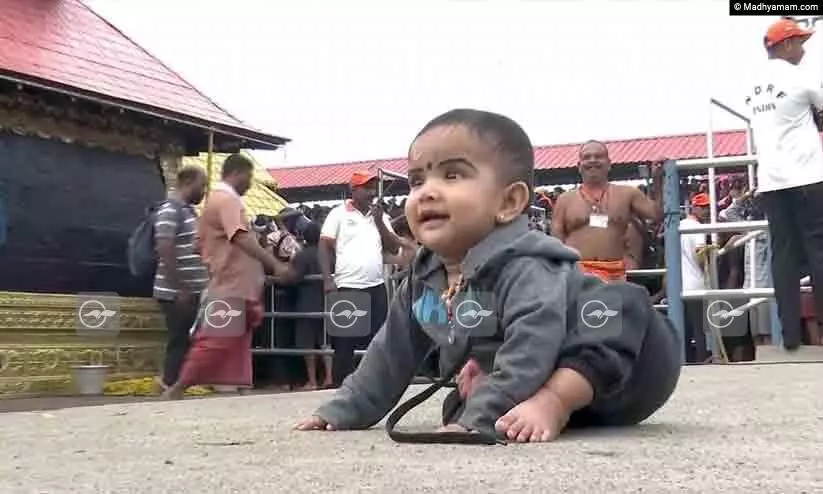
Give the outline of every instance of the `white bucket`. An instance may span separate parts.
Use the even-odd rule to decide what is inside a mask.
[[[74,380],[77,391],[80,395],[102,395],[104,391],[104,387],[109,366],[107,365],[78,365],[72,367]]]

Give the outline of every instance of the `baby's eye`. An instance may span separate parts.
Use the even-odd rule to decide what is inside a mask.
[[[452,170],[448,171],[446,171],[444,175],[447,180],[452,180],[460,178],[462,175],[460,172]]]
[[[418,177],[409,177],[408,181],[409,183],[410,188],[418,187],[419,186],[423,184],[423,180]]]

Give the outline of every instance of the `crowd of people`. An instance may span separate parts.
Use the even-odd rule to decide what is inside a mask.
[[[567,190],[560,188],[534,194],[533,203],[541,214],[531,215],[530,228],[554,235],[581,252],[584,269],[608,279],[623,279],[627,270],[663,267],[663,237],[658,200],[650,196],[646,185],[635,187],[610,185],[607,179],[609,163],[606,146],[594,141],[581,147],[581,174],[589,184],[593,174],[608,191],[602,194],[603,207],[610,207],[610,214],[632,218],[605,241],[583,231],[582,238],[574,238],[584,221],[574,215],[588,213],[568,202],[575,197],[588,208],[584,187]],[[324,312],[324,295],[333,289],[322,282],[323,273],[331,272],[338,253],[333,223],[340,229],[340,214],[346,215],[346,224],[367,218],[375,200],[374,177],[360,173],[352,178],[352,191],[365,190],[359,200],[364,213],[352,208],[357,195],[334,208],[320,206],[287,208],[275,217],[260,215],[252,220],[247,228],[259,246],[290,268],[285,275],[267,277],[261,302],[265,311],[315,313]],[[196,298],[202,296],[208,276],[193,254],[194,212],[185,205],[201,201],[206,179],[198,168],[184,168],[178,176],[177,208],[173,199],[159,211],[156,226],[160,268],[175,254],[178,279],[158,274],[154,293],[166,313],[169,330],[168,355],[163,373],[164,389],[176,383],[189,345],[190,330],[197,316]],[[337,340],[326,334],[322,318],[282,318],[260,322],[263,330],[254,332],[252,347],[309,350],[335,350],[335,359],[330,355],[308,354],[297,360],[275,355],[258,357],[253,372],[246,372],[243,381],[250,387],[252,373],[256,382],[278,388],[311,390],[338,386],[354,368],[354,350],[366,348],[368,337],[345,347],[348,339]],[[359,240],[342,251],[353,255],[349,270],[360,273],[350,282],[340,276],[334,289],[365,290],[386,311],[386,299],[417,246],[404,215],[405,200],[388,199],[382,206],[386,226],[405,243],[398,254],[363,257],[365,247],[378,245],[374,238],[364,246]],[[718,288],[771,287],[768,235],[762,235],[755,244],[729,250],[718,266]],[[719,175],[716,180],[718,221],[740,221],[766,218],[747,190],[747,178],[742,175]],[[744,336],[725,340],[734,360],[752,360],[756,344],[769,344],[776,319],[776,304],[772,300],[751,310],[751,330]],[[685,222],[708,220],[708,183],[704,177],[691,177],[681,181]],[[687,327],[694,330],[689,333],[688,362],[709,361],[712,342],[706,342],[701,301],[687,304]],[[706,287],[706,265],[691,254],[692,248],[684,250],[684,289]],[[817,323],[809,294],[803,294],[804,343],[818,345]],[[632,280],[646,287],[654,303],[666,302],[663,277],[645,277]],[[623,196],[643,198],[646,211],[618,211],[616,204],[631,208],[634,201]],[[754,252],[756,258],[755,281],[751,280],[749,256]],[[721,246],[737,240],[741,235],[721,235]],[[233,380],[219,376],[210,378],[210,385]],[[710,240],[704,234],[699,245],[705,245]],[[383,320],[374,319],[375,333]],[[369,269],[363,267],[366,258],[373,264]],[[182,226],[177,222],[180,207]],[[351,239],[364,236],[359,231]],[[695,236],[683,236],[691,242]]]
[[[614,237],[607,242],[584,238],[579,242],[590,271],[606,277],[610,276],[609,265],[616,266],[617,277],[622,278],[627,270],[660,268],[665,266],[663,230],[658,209],[644,218],[632,211],[626,229],[616,233],[624,236],[622,245]],[[764,232],[753,241],[734,247],[743,234],[720,233],[718,247],[727,246],[717,264],[717,279],[712,281],[717,288],[772,288],[770,243],[768,233]],[[744,322],[749,328],[736,331],[737,336],[724,337],[723,342],[732,361],[746,361],[755,359],[757,345],[772,345],[772,336],[782,334],[776,302],[771,299],[750,309]],[[715,179],[717,222],[767,219],[749,189],[748,177],[744,174],[720,174]],[[704,362],[712,360],[713,341],[706,339],[709,324],[704,317],[705,301],[687,301],[686,306],[686,320],[688,330],[687,362]],[[709,221],[709,184],[706,176],[693,176],[680,180],[680,194],[683,199],[683,219],[686,225],[695,220],[704,223]],[[567,190],[556,186],[553,190],[535,193],[533,203],[542,214],[531,215],[530,228],[563,237],[565,225],[552,225],[552,218],[564,207],[557,202]],[[686,261],[683,267],[684,289],[703,289],[710,285],[705,255],[699,261],[695,249],[689,244],[683,255]],[[823,345],[811,293],[801,295],[801,323],[803,327],[802,344]],[[644,277],[631,280],[647,288],[653,303],[666,303],[665,277]],[[390,199],[383,204],[394,225],[403,223],[405,200]],[[601,245],[613,245],[623,256],[621,262],[602,261],[602,252],[586,252],[592,245],[596,249]],[[321,223],[331,209],[318,206],[310,208],[301,205],[298,209],[306,216]],[[603,154],[597,158],[607,167],[608,154],[605,146],[592,142]],[[710,235],[701,235],[697,247],[711,244]],[[635,187],[643,197],[649,197],[648,185]],[[585,161],[586,155],[581,153],[581,163],[592,169],[598,166]],[[618,261],[616,253],[606,255],[612,261]],[[696,236],[684,236],[685,241],[692,242]],[[755,256],[753,273],[750,256]],[[579,188],[572,188],[572,194],[578,194]],[[410,239],[410,233],[406,230],[406,237]]]
[[[253,163],[238,153],[223,162],[222,182],[212,190],[199,219],[193,209],[203,198],[207,179],[200,167],[179,170],[176,190],[157,212],[154,225],[157,259],[154,293],[164,311],[169,331],[168,355],[159,384],[168,399],[178,399],[192,384],[229,385],[241,393],[266,373],[277,386],[297,386],[281,358],[253,373],[252,347],[303,348],[301,389],[341,388],[330,401],[297,426],[300,430],[361,428],[373,425],[394,407],[415,374],[428,362],[433,373],[455,375],[458,384],[444,404],[442,432],[500,434],[517,441],[551,441],[568,423],[626,425],[644,420],[667,401],[679,377],[681,343],[690,362],[707,362],[709,351],[720,342],[732,360],[752,360],[756,343],[782,333],[784,349],[794,350],[802,343],[821,344],[819,324],[813,319],[803,337],[799,280],[803,271],[820,280],[822,246],[823,149],[811,109],[823,110],[823,96],[816,87],[789,96],[810,104],[800,109],[794,101],[761,100],[767,91],[754,91],[751,102],[760,106],[753,123],[760,157],[756,192],[738,175],[719,177],[718,221],[769,220],[769,232],[738,249],[743,232],[724,235],[715,244],[706,233],[681,233],[683,290],[775,285],[776,305],[765,304],[737,322],[746,326],[712,340],[711,315],[700,303],[686,303],[686,339],[680,342],[666,319],[650,306],[667,297],[661,279],[641,289],[637,283],[626,283],[632,269],[662,266],[662,157],[653,162],[647,188],[611,183],[609,149],[602,141],[588,141],[579,148],[579,187],[533,194],[534,150],[522,127],[505,116],[477,110],[452,110],[427,123],[410,147],[408,177],[411,193],[401,203],[376,201],[377,177],[365,171],[352,174],[349,199],[333,208],[288,208],[275,217],[258,216],[249,222],[242,200],[252,181]],[[791,81],[808,34],[790,20],[782,20],[765,37],[776,81]],[[588,331],[570,314],[582,300],[621,302],[620,331]],[[685,200],[681,228],[705,223],[711,216],[707,182],[688,178],[680,184]],[[365,316],[366,325],[349,334],[324,324],[329,299],[366,300],[368,311],[350,310],[350,316]],[[488,291],[495,315],[491,326],[475,332],[455,318],[461,302]],[[779,145],[783,119],[768,115],[777,108],[782,113],[799,112],[800,141],[809,149],[798,154]],[[712,279],[711,252],[718,253],[717,279]],[[359,365],[354,352],[368,347],[367,355]],[[817,309],[823,306],[821,292],[816,292]]]
[[[324,295],[334,290],[364,290],[385,314],[389,295],[417,247],[404,214],[405,200],[389,199],[376,209],[374,177],[360,172],[352,178],[352,198],[333,208],[319,206],[287,208],[274,217],[259,215],[248,224],[248,231],[260,247],[289,268],[284,274],[265,278],[265,295],[260,298],[263,311],[314,313],[324,312]],[[607,182],[609,164],[607,146],[594,141],[581,147],[581,172],[585,185],[568,191],[561,188],[535,194],[532,202],[546,214],[532,215],[529,227],[555,236],[581,252],[583,269],[607,279],[623,279],[628,270],[663,267],[663,232],[660,221],[659,199],[649,195],[647,187],[616,186]],[[168,356],[163,373],[163,388],[169,388],[177,381],[190,344],[190,330],[197,317],[197,297],[202,297],[208,278],[204,265],[197,263],[191,238],[195,233],[196,216],[188,204],[196,204],[204,194],[205,178],[198,168],[185,168],[179,172],[177,196],[158,212],[156,227],[160,269],[175,255],[178,279],[158,273],[154,293],[166,313],[169,330]],[[311,390],[338,386],[355,367],[354,350],[364,349],[369,338],[353,341],[328,336],[321,318],[285,318],[260,320],[263,330],[254,332],[251,347],[311,350],[334,350],[335,358],[327,354],[309,354],[297,359],[273,355],[258,358],[253,372],[246,370],[242,380],[248,388],[254,381],[278,388]],[[730,249],[718,268],[719,288],[771,287],[767,234],[740,249]],[[718,221],[739,221],[765,218],[748,191],[744,175],[719,175],[716,180]],[[775,303],[771,301],[751,310],[751,331],[744,336],[725,340],[734,360],[753,360],[755,344],[769,344],[776,317]],[[343,250],[337,248],[341,225],[354,225],[378,209],[383,211],[385,227],[404,243],[394,256],[376,252],[367,257],[365,251],[378,245],[373,232],[369,241],[363,241],[364,231],[344,232]],[[681,181],[685,221],[708,221],[708,183],[705,178],[693,177]],[[687,359],[692,362],[708,361],[711,342],[706,342],[701,303],[687,302],[687,326],[690,331]],[[578,206],[597,207],[609,208],[609,214],[633,218],[609,234],[608,241],[590,237],[600,232],[578,216],[591,215]],[[684,251],[684,289],[705,288],[707,272],[690,247]],[[661,277],[646,277],[632,280],[646,287],[654,304],[665,302],[665,286]],[[805,293],[803,318],[807,333],[804,342],[818,344],[813,306]],[[349,280],[337,274],[334,288],[322,282],[340,261],[354,274]],[[600,203],[589,204],[584,189],[593,179],[604,188]],[[212,385],[236,380],[219,375],[208,379]],[[755,281],[751,281],[749,255],[756,255]],[[741,235],[721,235],[721,245],[731,243]],[[633,207],[639,197],[641,211],[615,209]],[[375,333],[384,320],[379,318],[373,321]],[[375,225],[374,220],[361,225],[365,230]],[[710,240],[704,234],[699,245],[704,245]],[[691,242],[694,236],[683,236]]]

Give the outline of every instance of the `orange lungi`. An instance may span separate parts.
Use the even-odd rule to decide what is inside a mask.
[[[580,266],[583,272],[589,274],[596,276],[606,282],[617,281],[626,281],[626,266],[624,260],[604,261],[580,260]]]

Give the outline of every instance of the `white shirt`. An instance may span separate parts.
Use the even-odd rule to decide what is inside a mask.
[[[376,286],[384,282],[383,247],[379,232],[371,215],[365,215],[358,210],[348,200],[330,211],[322,226],[321,237],[336,240],[334,281],[337,287],[361,289]],[[389,231],[393,232],[388,215],[383,214],[383,221]]]
[[[803,72],[799,67],[780,59],[770,59],[762,68],[759,76],[745,91],[745,103],[752,118],[753,133],[758,157],[757,178],[757,192],[773,191],[823,182],[823,145],[818,131],[813,121],[812,106],[823,110],[823,84]]]
[[[681,246],[682,289],[685,291],[690,290],[699,290],[706,289],[705,275],[699,259],[697,255],[697,250],[706,245],[706,234],[692,233],[694,234],[681,234],[680,238]],[[688,217],[680,221],[680,226],[696,226],[701,224],[697,220],[691,217]]]

